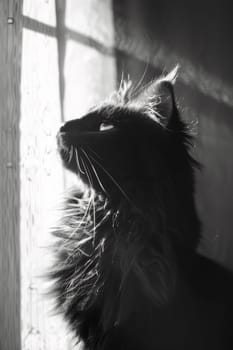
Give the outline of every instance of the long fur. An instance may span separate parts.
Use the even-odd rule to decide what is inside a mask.
[[[86,350],[142,349],[149,350],[155,349],[182,350],[179,342],[182,336],[176,338],[174,329],[185,326],[187,316],[188,327],[195,328],[199,321],[199,316],[192,316],[193,308],[192,303],[199,305],[196,296],[199,284],[194,285],[189,278],[190,273],[196,282],[196,270],[211,271],[220,270],[197,255],[196,249],[200,239],[201,225],[194,205],[194,169],[200,165],[189,155],[189,148],[192,142],[187,126],[180,118],[170,82],[164,78],[163,84],[173,106],[171,118],[160,114],[170,109],[160,109],[164,96],[160,89],[152,100],[152,82],[146,87],[146,91],[133,91],[131,83],[122,82],[119,92],[112,97],[111,103],[105,103],[95,111],[95,124],[102,115],[105,123],[121,125],[125,118],[135,118],[132,128],[137,128],[137,119],[141,120],[149,136],[152,131],[159,142],[154,144],[154,136],[151,141],[155,149],[159,146],[164,168],[160,175],[157,171],[155,158],[155,172],[139,171],[121,183],[101,164],[101,157],[91,147],[70,145],[63,134],[68,131],[72,133],[78,125],[84,126],[78,121],[69,122],[61,130],[61,136],[58,141],[63,162],[71,170],[79,173],[86,186],[68,194],[61,220],[53,232],[56,238],[54,249],[56,261],[50,275],[51,279],[55,282],[53,291],[56,297],[58,308],[64,315],[78,339],[82,339]],[[184,349],[197,349],[195,342],[188,338]],[[184,304],[187,308],[187,315],[178,317],[177,308],[182,309]],[[148,136],[144,135],[139,142],[147,142]],[[211,282],[205,289],[209,291],[215,284]],[[150,156],[145,153],[144,158],[151,162]],[[147,104],[141,104],[141,99],[147,99]],[[139,125],[139,134],[143,130]],[[87,115],[88,127],[90,122]],[[103,149],[108,148],[107,143]]]

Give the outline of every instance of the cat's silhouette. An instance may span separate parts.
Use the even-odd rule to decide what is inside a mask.
[[[233,282],[232,273],[196,252],[201,230],[194,202],[194,169],[199,164],[188,154],[192,139],[188,131],[188,127],[181,118],[176,104],[173,85],[176,75],[176,69],[168,75],[150,83],[142,89],[134,90],[130,82],[122,82],[119,91],[114,94],[110,100],[95,108],[81,118],[69,121],[60,128],[57,138],[59,151],[65,167],[75,173],[82,180],[83,186],[70,193],[64,207],[64,214],[58,227],[54,230],[56,263],[51,273],[58,305],[77,337],[83,341],[85,349],[164,350],[233,350],[233,310],[232,303]]]

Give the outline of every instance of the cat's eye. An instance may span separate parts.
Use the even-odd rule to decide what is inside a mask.
[[[99,129],[100,131],[104,131],[109,130],[114,128],[114,125],[112,124],[106,123],[102,122],[104,123],[101,123]]]

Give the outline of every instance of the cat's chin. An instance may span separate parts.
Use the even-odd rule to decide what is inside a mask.
[[[57,144],[59,152],[62,150],[67,151],[68,151],[70,146],[68,142],[68,139],[67,135],[68,136],[66,132],[60,132],[60,130],[57,134],[56,139],[57,137]]]
[[[64,167],[71,171],[76,173],[77,171],[77,167],[72,160],[73,156],[73,151],[70,149],[72,148],[69,142],[68,141],[68,137],[67,133],[63,132],[58,132],[57,136],[57,150],[62,160]]]
[[[83,161],[80,156],[78,147],[74,147],[69,141],[69,133],[63,132],[59,132],[57,135],[57,145],[58,151],[63,163],[63,166],[68,170],[75,174],[81,181],[84,184],[90,187],[90,183],[89,174],[87,177],[86,173],[87,173],[86,167]]]

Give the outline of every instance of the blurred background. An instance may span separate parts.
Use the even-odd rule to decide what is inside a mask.
[[[51,240],[49,229],[56,221],[56,208],[65,189],[75,181],[62,168],[56,150],[55,134],[62,121],[82,116],[92,106],[108,96],[118,85],[123,73],[135,82],[146,82],[173,68],[177,63],[181,66],[178,80],[175,88],[177,100],[183,118],[194,123],[195,137],[194,155],[203,165],[202,171],[197,173],[197,187],[196,202],[203,225],[203,238],[199,248],[201,252],[233,270],[233,68],[233,29],[231,1],[110,0],[0,0],[0,40],[1,44],[0,59],[0,173],[0,226],[0,350],[68,350],[72,348],[72,340],[59,315],[54,317],[51,303],[44,295],[44,281],[41,277],[50,264],[51,254],[47,248]]]

